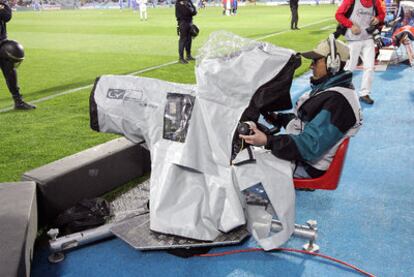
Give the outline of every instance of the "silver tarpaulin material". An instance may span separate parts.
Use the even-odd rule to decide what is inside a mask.
[[[288,49],[280,48],[267,43],[244,39],[226,32],[213,33],[200,51],[195,71],[197,80],[197,85],[187,85],[140,77],[124,76],[102,76],[97,81],[91,96],[91,125],[95,130],[120,134],[135,142],[145,139],[151,154],[150,203],[150,227],[152,231],[212,242],[221,232],[227,232],[246,223],[261,246],[267,249],[279,246],[287,240],[293,231],[294,215],[294,193],[292,181],[292,169],[289,162],[279,160],[269,152],[262,149],[255,150],[256,161],[235,166],[231,165],[232,141],[239,120],[258,89],[278,76],[286,67],[294,52]],[[275,215],[259,207],[246,204],[243,191],[261,181],[272,206]],[[275,216],[282,222],[283,230],[275,235],[270,230],[271,216]]]

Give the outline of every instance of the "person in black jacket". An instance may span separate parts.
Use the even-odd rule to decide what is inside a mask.
[[[24,53],[23,48],[18,42],[11,40],[7,40],[7,34],[6,23],[10,21],[12,16],[12,11],[9,5],[4,1],[0,1],[0,67],[2,71],[6,81],[9,90],[12,95],[15,104],[14,107],[15,109],[26,110],[34,109],[36,106],[24,102],[18,85],[16,67],[23,61],[24,57]]]
[[[175,5],[175,12],[177,20],[178,25],[177,30],[179,34],[179,63],[186,64],[190,61],[195,59],[191,55],[191,49],[192,39],[190,30],[191,30],[193,15],[194,17],[197,13],[196,9],[191,0],[178,0]],[[184,48],[186,52],[186,59],[184,59]]]
[[[289,1],[291,12],[291,29],[294,30],[299,30],[298,26],[297,28],[298,20],[298,4],[299,0],[291,0]]]
[[[343,42],[339,41],[324,40],[313,50],[302,53],[303,58],[312,59],[311,68],[313,72],[311,79],[311,90],[301,96],[297,102],[293,113],[283,113],[273,114],[265,119],[273,125],[285,127],[286,132],[276,135],[267,135],[258,129],[254,122],[249,123],[252,135],[240,135],[240,138],[244,139],[246,143],[257,146],[263,146],[271,151],[273,155],[281,159],[292,161],[295,165],[294,178],[316,178],[321,176],[325,173],[332,161],[338,147],[343,140],[357,133],[362,123],[360,104],[352,83],[352,72],[344,70],[345,64],[349,57],[349,50]],[[335,43],[335,47],[330,47],[331,43]],[[332,55],[333,51],[337,54]]]

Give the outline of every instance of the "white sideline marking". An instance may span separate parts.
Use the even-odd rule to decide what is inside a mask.
[[[259,40],[265,39],[270,37],[282,34],[289,32],[292,32],[292,30],[288,29],[288,30],[277,32],[264,36],[256,38]],[[328,18],[326,19],[309,24],[300,26],[302,28],[304,28],[319,24],[320,23],[327,22],[325,21],[333,20],[333,18]]]
[[[89,84],[91,85],[88,85],[72,89],[58,93],[45,97],[35,100],[28,102],[33,104],[46,101],[57,97],[75,92],[85,89],[92,88],[94,84]],[[135,75],[147,72],[156,69],[177,63],[177,61],[172,61],[174,62],[170,62],[163,64],[159,65],[150,67],[137,71],[127,74],[128,75]],[[5,108],[1,109],[0,108],[0,113],[6,112],[12,110],[13,110],[13,106]]]
[[[320,28],[320,30],[324,30],[335,29],[336,27],[336,25],[330,25]]]
[[[57,93],[46,97],[40,98],[36,100],[31,101],[28,103],[38,103],[46,101],[60,96],[65,95],[79,91],[85,89],[92,88],[94,84],[92,84],[80,87]],[[178,63],[178,61],[172,61],[159,65],[150,67],[137,71],[127,74],[128,75],[135,75],[147,72],[153,70],[168,66],[174,64]],[[257,40],[261,40],[289,32],[293,31],[289,29],[288,30],[277,32],[264,36],[262,36],[255,39]],[[302,25],[301,28],[304,28],[319,24],[327,21],[332,20],[332,18],[328,18],[323,20],[309,24],[305,25]],[[0,113],[1,113],[13,110],[13,106],[11,106],[6,108],[0,109]]]

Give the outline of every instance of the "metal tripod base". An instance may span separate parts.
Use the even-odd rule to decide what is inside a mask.
[[[48,257],[50,263],[58,263],[64,259],[63,251],[65,251],[110,237],[114,235],[123,240],[135,249],[143,250],[180,249],[186,249],[198,247],[213,247],[239,244],[250,235],[245,226],[242,226],[228,233],[222,233],[213,241],[202,241],[154,232],[150,230],[149,221],[149,214],[146,213],[124,220],[118,223],[107,224],[96,228],[57,238],[59,233],[57,229],[53,229],[49,230],[48,234],[51,238],[49,243],[52,254]],[[307,225],[301,225],[295,224],[293,236],[309,239],[308,243],[304,245],[304,249],[310,252],[317,252],[320,248],[315,243],[317,236],[317,223],[313,220],[308,220]],[[272,220],[272,231],[277,232],[283,228],[281,222],[277,220]]]
[[[51,229],[48,233],[51,239],[49,241],[49,247],[52,254],[48,257],[49,263],[58,263],[64,260],[64,256],[63,251],[67,251],[83,245],[89,244],[115,235],[136,249],[143,250],[150,250],[186,249],[198,247],[212,247],[239,244],[250,235],[245,226],[240,227],[226,234],[222,233],[214,241],[208,242],[179,237],[178,236],[163,234],[151,231],[149,227],[149,214],[143,214],[126,219],[121,222],[108,224],[92,229],[72,234],[66,236],[58,237],[59,232],[58,229]]]

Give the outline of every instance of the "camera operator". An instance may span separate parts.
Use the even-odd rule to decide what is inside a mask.
[[[7,86],[9,90],[12,95],[15,105],[14,106],[15,109],[26,110],[34,109],[36,106],[24,102],[20,93],[18,85],[16,67],[23,61],[24,57],[24,51],[22,46],[18,42],[11,40],[7,40],[7,34],[6,23],[9,22],[12,16],[12,11],[9,5],[4,1],[0,1],[0,67],[2,71],[6,81]]]
[[[374,100],[370,97],[375,63],[375,45],[372,34],[380,23],[384,22],[385,12],[380,0],[344,0],[336,12],[336,19],[343,27],[347,28],[345,35],[350,48],[350,60],[346,69],[352,71],[356,69],[360,55],[364,65],[361,87],[359,91],[360,100],[368,104],[373,104]]]
[[[239,135],[246,143],[257,146],[263,146],[267,149],[271,150],[272,154],[281,159],[295,162],[296,166],[293,177],[300,178],[314,178],[322,176],[330,165],[338,147],[344,139],[355,134],[361,126],[360,109],[359,101],[352,84],[352,73],[344,70],[344,66],[349,56],[349,48],[343,43],[332,38],[322,41],[314,50],[302,53],[303,58],[312,59],[311,68],[313,72],[311,79],[311,90],[300,97],[296,104],[294,113],[284,113],[272,114],[266,117],[267,121],[276,126],[283,126],[287,133],[274,136],[265,134],[254,123],[250,123],[252,134],[248,135]],[[333,58],[332,52],[336,53]],[[332,47],[337,49],[332,51]]]
[[[192,20],[197,13],[196,9],[191,0],[178,0],[175,5],[175,12],[178,25],[177,29],[179,36],[179,63],[184,64],[188,64],[188,61],[195,60],[191,55],[191,50],[192,38],[191,34]],[[186,59],[184,59],[184,48],[186,52]]]

